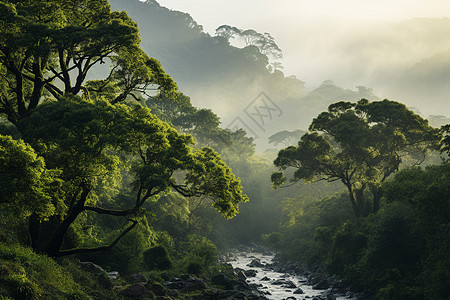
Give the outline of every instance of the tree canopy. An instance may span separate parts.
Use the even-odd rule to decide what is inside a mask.
[[[45,218],[48,217],[61,210],[64,206],[57,197],[57,193],[60,186],[58,179],[59,171],[47,169],[43,158],[38,156],[32,147],[20,140],[13,140],[12,137],[0,135],[0,191],[0,206],[4,210],[14,211],[15,217],[26,217],[33,213]]]
[[[252,29],[243,30],[233,26],[227,25],[220,25],[216,30],[216,35],[225,39],[229,43],[231,39],[237,38],[239,40],[244,43],[245,47],[249,47],[253,46],[257,48],[260,53],[266,56],[272,60],[271,65],[271,70],[276,71],[274,70],[283,69],[282,64],[278,60],[283,58],[282,51],[276,43],[274,39],[270,33],[260,33]]]
[[[306,133],[305,131],[301,130],[296,130],[290,131],[284,130],[274,134],[269,137],[269,143],[274,144],[274,146],[281,144],[288,146],[295,144],[298,141],[302,135]]]
[[[127,96],[137,92],[145,92],[154,85],[162,91],[170,92],[176,85],[161,67],[158,61],[147,56],[139,47],[140,40],[137,25],[123,12],[111,11],[107,0],[93,1],[84,0],[80,1],[27,1],[0,1],[0,13],[2,17],[0,24],[0,83],[1,87],[0,98],[0,113],[5,113],[10,121],[16,124],[20,118],[25,116],[39,104],[45,94],[58,99],[67,94],[75,95],[83,91],[87,94],[84,84],[90,70],[96,65],[110,63],[112,67],[109,76],[102,80],[93,82],[87,86],[90,92],[103,94],[108,92],[112,103],[123,101]]]
[[[366,215],[370,211],[377,211],[381,194],[380,185],[389,175],[398,170],[403,158],[407,155],[416,162],[420,163],[429,149],[436,149],[439,139],[439,131],[428,125],[427,121],[407,109],[404,105],[394,101],[387,100],[370,102],[363,99],[356,103],[346,102],[338,102],[329,106],[328,111],[322,113],[313,120],[309,128],[310,132],[302,136],[297,146],[291,146],[281,150],[274,164],[282,170],[293,167],[295,171],[291,180],[295,182],[302,179],[309,181],[325,180],[330,181],[340,180],[348,189],[356,218]],[[283,185],[285,181],[285,175],[281,172],[274,172],[272,176],[272,181],[275,187]],[[371,194],[373,203],[371,210],[364,196],[367,191]]]
[[[93,1],[24,1],[0,1],[0,111],[19,131],[20,140],[0,136],[0,161],[3,193],[0,197],[0,206],[21,212],[22,219],[27,220],[31,243],[34,249],[52,256],[59,256],[110,249],[140,222],[146,223],[144,204],[171,190],[176,191],[187,197],[205,197],[212,200],[212,206],[228,219],[238,214],[238,204],[249,200],[242,192],[241,182],[213,149],[206,147],[192,148],[193,137],[182,133],[150,112],[149,108],[136,101],[150,95],[165,99],[183,97],[176,90],[176,84],[164,71],[158,61],[144,53],[139,46],[140,40],[137,25],[124,12],[112,11],[107,0]],[[105,215],[122,219],[115,224],[115,237],[101,240],[105,245],[70,243],[67,235],[82,222],[87,225]],[[178,115],[181,123],[196,128],[218,127],[218,118],[210,110],[191,109]],[[87,81],[94,66],[107,64],[111,69],[106,78]]]
[[[174,189],[185,196],[207,196],[213,200],[213,207],[228,218],[235,216],[238,211],[239,202],[246,201],[247,197],[243,195],[240,180],[234,177],[230,168],[223,163],[219,155],[211,148],[203,148],[194,151],[188,146],[193,142],[191,136],[178,134],[177,131],[151,114],[149,109],[139,105],[131,106],[118,104],[112,105],[106,101],[98,100],[94,104],[78,98],[52,102],[38,106],[30,116],[22,120],[19,124],[23,136],[43,157],[47,162],[48,167],[60,170],[59,177],[62,181],[62,198],[66,208],[63,213],[56,215],[62,221],[53,231],[49,241],[41,242],[37,233],[33,236],[36,248],[53,256],[103,249],[106,247],[82,249],[61,249],[64,236],[69,227],[81,213],[87,211],[126,218],[131,224],[123,231],[123,235],[136,225],[141,208],[145,202],[163,192]],[[124,208],[122,203],[114,200],[116,192],[126,187],[129,182],[134,193],[134,204]],[[112,200],[107,202],[102,201],[100,196],[104,189],[108,189]]]

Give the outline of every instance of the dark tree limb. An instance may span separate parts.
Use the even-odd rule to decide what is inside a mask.
[[[138,221],[127,219],[133,223],[128,227],[113,241],[110,244],[102,246],[97,247],[85,248],[79,248],[64,250],[59,251],[56,255],[56,257],[60,257],[70,255],[84,253],[90,253],[100,251],[110,250],[113,247],[129,232],[138,224]]]

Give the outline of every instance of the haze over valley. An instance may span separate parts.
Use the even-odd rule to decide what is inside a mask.
[[[310,300],[433,300],[450,298],[450,0],[279,0],[224,0],[0,0],[0,300],[21,299]]]
[[[295,12],[269,3],[226,4],[227,8],[212,10],[212,4],[169,1],[162,1],[162,6],[155,1],[139,2],[132,0],[122,1],[112,0],[113,8],[126,10],[139,23],[143,49],[161,61],[163,67],[175,79],[181,91],[190,97],[193,105],[210,108],[221,118],[222,127],[236,126],[236,117],[241,127],[254,137],[259,150],[267,149],[267,137],[281,130],[306,129],[312,118],[332,103],[340,100],[353,101],[365,97],[370,100],[386,98],[404,103],[425,117],[443,115],[450,116],[450,41],[447,37],[450,33],[450,19],[441,16],[443,10],[422,8],[432,6],[431,2],[416,3],[414,8],[403,12],[399,4],[386,4],[387,15],[383,15],[382,4],[374,6],[371,13],[366,11],[357,16],[359,5],[335,7],[325,0],[321,5],[302,3]],[[247,54],[237,51],[245,46],[238,38],[230,39],[230,45],[218,43],[215,29],[224,24],[271,34],[283,53],[279,70],[275,75],[265,69],[265,63],[256,61],[252,64],[243,60]],[[263,129],[246,115],[245,110],[262,91],[278,105],[284,116],[266,122]],[[189,15],[190,11],[208,24],[203,24]],[[190,10],[181,12],[175,10],[180,7]],[[321,13],[319,7],[325,7]],[[396,9],[397,13],[388,10]]]

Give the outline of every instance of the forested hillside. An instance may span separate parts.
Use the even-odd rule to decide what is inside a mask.
[[[245,47],[245,43],[236,39],[224,39],[222,35],[210,35],[187,13],[171,10],[161,6],[155,1],[140,2],[133,0],[120,1],[112,0],[112,7],[127,11],[140,25],[143,49],[158,59],[173,78],[177,81],[182,92],[189,96],[195,106],[210,108],[220,117],[223,127],[234,127],[236,117],[244,121],[237,123],[255,138],[258,151],[263,151],[270,147],[266,141],[269,136],[282,130],[306,129],[311,119],[334,102],[344,100],[355,101],[362,98],[373,100],[387,98],[399,100],[411,107],[422,107],[425,96],[432,103],[447,109],[445,64],[444,53],[432,59],[441,61],[427,67],[422,67],[429,59],[423,56],[426,50],[445,48],[447,43],[438,37],[444,36],[449,24],[447,19],[415,19],[397,23],[388,22],[375,26],[362,27],[363,32],[350,34],[345,41],[344,49],[350,49],[358,44],[358,52],[335,53],[344,57],[350,53],[367,56],[361,58],[366,64],[355,67],[349,64],[348,69],[354,69],[355,74],[361,73],[361,82],[371,82],[381,90],[379,91],[363,86],[358,82],[352,84],[349,88],[341,87],[329,80],[335,78],[323,78],[323,84],[313,88],[308,82],[308,78],[297,78],[283,74],[282,64],[275,72],[269,61],[269,57],[260,54],[255,47]],[[283,116],[266,122],[262,129],[246,114],[248,108],[262,91],[278,106]],[[405,57],[401,57],[401,52],[414,44],[418,46],[408,50],[409,54],[425,61],[412,68],[417,61],[410,61]],[[369,43],[365,38],[371,36],[377,43]],[[346,65],[339,65],[337,70],[343,70],[345,76]],[[368,56],[375,52],[379,53],[376,59]],[[344,51],[340,48],[335,51]]]

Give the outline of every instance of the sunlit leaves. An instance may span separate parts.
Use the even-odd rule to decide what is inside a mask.
[[[200,194],[203,194],[213,199],[213,207],[217,209],[221,213],[228,218],[234,217],[238,211],[238,203],[248,201],[248,197],[242,193],[242,187],[239,179],[235,177],[230,168],[225,164],[217,153],[212,149],[207,147],[195,151],[192,155],[193,159],[192,164],[186,177],[186,185],[189,189],[193,189]]]
[[[59,212],[64,207],[57,197],[60,183],[57,176],[59,175],[58,170],[51,170],[47,169],[43,158],[38,156],[30,146],[22,141],[13,140],[11,137],[0,135],[0,207],[7,208],[14,212],[17,217],[24,217],[28,216],[32,213],[45,217],[52,216],[55,212]]]
[[[83,0],[79,1],[68,0],[60,1],[0,1],[1,18],[0,25],[0,67],[5,71],[0,80],[4,87],[1,92],[5,95],[0,103],[0,113],[6,113],[13,123],[26,116],[41,102],[44,95],[59,99],[68,94],[76,95],[84,90],[85,98],[89,98],[88,90],[93,97],[103,96],[113,103],[124,101],[129,94],[137,99],[142,95],[156,89],[162,94],[169,94],[176,90],[176,84],[164,71],[158,61],[147,56],[139,47],[140,39],[137,24],[131,20],[125,12],[111,12],[108,0],[92,1]],[[109,76],[84,87],[87,76],[93,66],[105,63],[112,63],[113,67]]]
[[[117,104],[113,105],[101,100],[91,103],[76,98],[40,105],[29,118],[23,120],[20,125],[25,139],[29,140],[49,162],[51,166],[62,170],[62,178],[75,187],[81,183],[95,188],[100,181],[119,186],[124,167],[128,164],[132,167],[130,175],[133,176],[136,190],[146,191],[151,194],[165,191],[172,187],[180,186],[185,194],[195,196],[206,195],[213,200],[213,206],[228,218],[234,216],[238,210],[238,203],[248,199],[242,193],[242,187],[229,168],[221,159],[219,155],[210,148],[205,148],[193,152],[189,145],[193,143],[192,138],[186,135],[181,135],[168,125],[151,114],[149,109],[138,105],[131,107]],[[187,172],[185,183],[177,181],[173,175],[182,169]]]
[[[351,193],[355,192],[355,205],[364,205],[361,192],[367,189],[374,194],[374,210],[378,206],[375,202],[379,200],[379,186],[389,175],[398,170],[403,156],[408,155],[420,163],[428,151],[437,149],[439,137],[438,130],[430,127],[426,121],[406,108],[403,104],[387,100],[371,102],[363,99],[356,103],[346,102],[338,102],[329,106],[328,111],[322,113],[313,120],[309,128],[311,133],[304,134],[296,147],[292,146],[280,151],[274,163],[282,170],[292,166],[296,169],[292,181],[304,180],[326,180],[330,181],[339,180],[345,184]],[[282,183],[275,177],[275,182]]]

